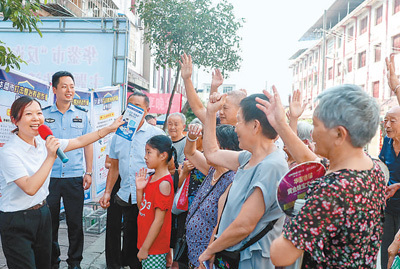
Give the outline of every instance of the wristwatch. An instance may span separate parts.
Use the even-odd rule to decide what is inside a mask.
[[[92,172],[85,172],[85,176],[86,175],[92,176]]]

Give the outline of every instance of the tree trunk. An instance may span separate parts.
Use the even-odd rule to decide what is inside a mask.
[[[170,96],[169,103],[165,119],[163,127],[164,132],[166,129],[168,116],[169,116],[174,96],[177,86],[179,78],[180,70],[181,69],[180,65],[178,65],[175,78],[174,86]]]

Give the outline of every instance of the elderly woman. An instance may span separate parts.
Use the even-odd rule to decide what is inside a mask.
[[[343,85],[326,90],[318,96],[319,103],[314,112],[313,119],[314,130],[313,139],[316,144],[314,153],[296,136],[285,121],[283,108],[278,94],[275,88],[273,96],[264,91],[271,101],[258,100],[261,105],[257,105],[266,115],[271,124],[282,138],[295,159],[299,163],[318,159],[316,154],[326,157],[330,162],[329,169],[325,175],[311,184],[307,193],[305,204],[298,214],[285,225],[282,235],[274,241],[271,247],[271,258],[273,263],[278,266],[286,266],[291,264],[304,253],[303,268],[375,268],[377,255],[380,245],[383,227],[383,213],[385,181],[384,176],[378,165],[363,151],[363,147],[369,142],[376,133],[379,122],[379,108],[375,100],[369,96],[359,87],[354,85]]]
[[[215,124],[216,112],[223,106],[225,97],[216,94],[211,96],[208,104],[203,146],[205,155],[208,161],[216,165],[225,167],[231,170],[237,171],[227,197],[223,211],[220,217],[218,230],[215,241],[211,242],[199,258],[200,264],[209,260],[213,261],[215,253],[225,250],[232,251],[240,250],[246,243],[257,235],[270,223],[278,219],[274,227],[264,236],[256,242],[240,252],[240,259],[239,268],[275,268],[271,262],[269,256],[270,243],[281,233],[284,217],[276,201],[275,196],[278,181],[289,170],[282,150],[277,149],[274,143],[277,133],[271,126],[263,113],[256,108],[256,97],[267,99],[264,95],[260,94],[247,97],[240,102],[240,106],[237,116],[236,132],[238,136],[239,146],[244,152],[238,152],[220,149],[217,145],[215,135]]]

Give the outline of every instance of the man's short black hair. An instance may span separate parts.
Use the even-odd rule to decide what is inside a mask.
[[[66,71],[59,71],[55,73],[54,73],[52,77],[52,86],[56,88],[58,85],[60,77],[68,76],[71,77],[74,82],[75,83],[73,75],[70,72]]]
[[[137,96],[144,97],[147,109],[150,105],[150,102],[148,96],[141,91],[137,90],[134,90],[130,96],[128,97],[128,101],[130,97],[131,99],[131,96]]]

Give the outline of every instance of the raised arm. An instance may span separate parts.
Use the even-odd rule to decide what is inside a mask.
[[[207,161],[203,153],[202,153],[196,149],[196,142],[198,138],[202,135],[202,126],[198,124],[191,124],[190,126],[189,124],[187,138],[184,150],[184,153],[187,159],[201,172],[205,175],[207,175],[210,167],[211,166],[207,164]]]
[[[300,90],[295,90],[292,95],[289,99],[289,110],[287,114],[287,116],[289,120],[289,125],[295,134],[297,134],[297,123],[299,118],[302,114],[304,111],[306,104],[302,104],[301,95],[301,94]]]
[[[193,112],[200,121],[204,123],[205,118],[206,110],[195,90],[191,79],[192,71],[192,59],[190,55],[186,55],[186,52],[185,54],[181,56],[181,61],[179,61],[181,68],[181,75],[185,85],[186,95],[188,101],[191,108]]]
[[[214,73],[213,71],[212,74],[212,79],[210,91],[210,97],[214,92],[218,92],[218,87],[222,85],[224,80],[221,71],[219,69],[215,69]]]
[[[395,72],[395,65],[394,58],[395,54],[391,54],[389,59],[387,56],[385,60],[386,62],[387,69],[388,75],[387,73],[388,80],[388,84],[391,90],[395,93],[399,104],[400,104],[400,81],[397,76]]]
[[[266,90],[264,94],[268,97],[269,101],[263,100],[259,98],[255,99],[260,103],[256,106],[264,112],[267,117],[270,124],[277,132],[284,142],[290,153],[297,163],[302,163],[308,161],[314,161],[319,160],[318,156],[311,151],[298,137],[293,131],[287,123],[285,119],[285,113],[277,89],[273,85],[273,91],[274,95],[269,94]]]
[[[124,123],[122,119],[122,115],[116,119],[112,124],[96,131],[83,135],[73,139],[70,139],[67,148],[63,151],[66,152],[79,148],[84,147],[100,139],[105,137],[108,134],[116,131],[118,127]]]
[[[204,126],[203,141],[203,146],[204,154],[207,160],[212,163],[229,169],[235,171],[239,168],[239,152],[235,151],[227,150],[223,150],[218,147],[216,136],[216,115],[217,111],[221,109],[226,99],[226,95],[222,95],[218,93],[214,93],[210,98],[207,108],[206,118]]]

